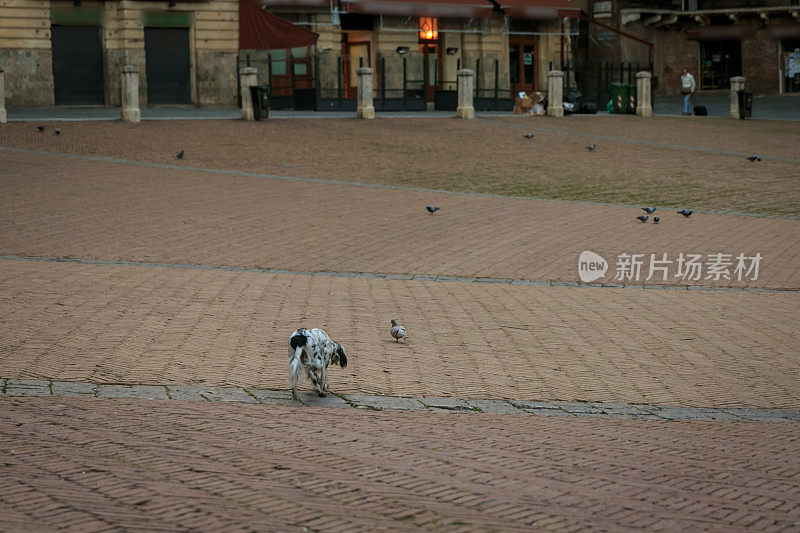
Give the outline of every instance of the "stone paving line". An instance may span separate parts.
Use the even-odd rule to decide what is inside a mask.
[[[128,384],[194,384],[285,389],[288,334],[299,326],[321,327],[344,345],[352,364],[329,373],[330,387],[338,392],[390,396],[512,399],[751,408],[799,409],[800,395],[796,378],[798,334],[794,322],[798,294],[689,291],[588,290],[579,288],[356,278],[34,262],[0,261],[0,316],[5,330],[0,337],[0,364],[5,378]],[[399,319],[411,335],[409,342],[395,342],[387,332],[391,318]]]
[[[633,207],[632,205],[618,202],[600,202],[584,200],[573,200],[553,198],[540,198],[502,194],[426,188],[422,187],[363,182],[337,179],[294,176],[282,174],[249,172],[231,169],[218,169],[185,165],[176,165],[109,157],[0,146],[0,152],[50,156],[78,160],[146,167],[157,169],[190,171],[222,175],[278,180],[339,185],[364,188],[369,188],[459,196],[545,202],[606,207]],[[642,140],[605,136],[606,140],[626,142],[648,146],[658,146],[727,155],[745,156],[750,154],[699,147],[681,146]],[[800,216],[771,214],[694,208],[694,212],[700,214],[726,215],[770,219],[779,219],[800,220]],[[604,138],[604,136],[564,130],[556,130],[545,128],[529,128],[512,124],[510,127],[594,138]],[[800,163],[800,159],[783,158],[772,156],[777,161]],[[670,212],[674,208],[654,205],[658,210]]]
[[[674,212],[660,225],[638,223],[634,208],[510,198],[487,198],[348,186],[332,183],[261,179],[107,163],[18,154],[8,158],[7,192],[0,201],[0,253],[8,255],[206,265],[210,264],[298,271],[385,273],[449,277],[578,282],[578,256],[584,251],[596,252],[608,261],[609,269],[596,283],[617,283],[616,263],[622,253],[644,254],[641,276],[628,283],[647,283],[649,259],[666,253],[673,264],[664,277],[657,273],[652,282],[673,286],[694,285],[737,288],[800,289],[800,260],[793,245],[800,237],[800,222],[792,220],[698,214],[687,220]],[[700,280],[676,277],[677,259],[681,253],[762,255],[763,259],[758,276],[709,279],[706,271]],[[440,205],[442,210],[430,217],[423,206]],[[325,198],[335,209],[318,210],[320,198]],[[315,212],[297,225],[297,213]],[[297,253],[298,245],[314,253]]]
[[[20,261],[54,263],[68,263],[105,266],[119,266],[192,270],[213,270],[229,272],[242,272],[268,274],[286,274],[328,277],[374,279],[428,281],[464,283],[483,283],[533,286],[655,290],[744,292],[765,293],[785,293],[800,292],[800,288],[768,289],[753,287],[720,287],[697,285],[675,285],[608,283],[603,284],[546,280],[534,280],[507,278],[465,277],[434,275],[421,275],[386,273],[352,272],[304,271],[251,267],[241,267],[225,265],[213,265],[104,260],[52,257],[8,255],[0,255],[0,261]]]
[[[587,402],[538,401],[416,397],[394,397],[360,394],[338,394],[332,391],[327,397],[319,397],[314,393],[301,394],[299,404],[310,407],[350,408],[383,411],[396,411],[477,412],[495,414],[532,414],[536,415],[660,420],[704,420],[782,422],[800,423],[800,411],[784,409],[760,409],[693,407]],[[177,400],[271,405],[298,406],[298,402],[291,399],[291,391],[232,387],[214,387],[190,385],[157,385],[105,384],[48,380],[0,379],[0,390],[4,396],[38,396],[157,400]]]

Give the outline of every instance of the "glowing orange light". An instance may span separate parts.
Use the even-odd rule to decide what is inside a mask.
[[[438,39],[438,22],[436,18],[420,18],[419,22],[420,24],[420,28],[419,35],[421,39],[428,40],[433,40]]]

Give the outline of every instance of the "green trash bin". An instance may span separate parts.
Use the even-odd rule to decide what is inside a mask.
[[[626,84],[618,82],[612,82],[610,85],[610,104],[612,113],[625,113],[627,110],[627,91]]]
[[[626,113],[635,113],[635,107],[636,89],[635,85],[618,82],[612,82],[610,85],[610,100],[609,104],[611,109],[610,112],[623,114]],[[633,101],[630,100],[633,96]]]

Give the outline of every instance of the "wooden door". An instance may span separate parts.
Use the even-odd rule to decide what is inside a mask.
[[[441,78],[440,66],[441,62],[439,56],[439,47],[438,43],[422,43],[420,46],[423,57],[424,79],[426,80],[425,97],[427,102],[433,102],[435,99],[435,92]]]
[[[536,54],[537,48],[535,39],[515,39],[509,41],[509,65],[510,85],[515,94],[521,91],[529,93],[539,89],[538,84]]]
[[[344,96],[347,98],[357,98],[357,69],[362,66],[366,67],[370,67],[370,43],[365,41],[363,42],[350,42],[346,43],[344,60],[344,70],[343,74],[344,82]]]

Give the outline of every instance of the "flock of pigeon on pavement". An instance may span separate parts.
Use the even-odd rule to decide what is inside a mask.
[[[655,207],[641,207],[647,214],[638,216],[635,218],[643,223],[646,223],[650,216],[656,211]],[[694,211],[683,209],[676,212],[686,218],[690,217]],[[753,155],[746,158],[751,162],[759,162],[763,160],[760,156]],[[586,146],[586,149],[591,152],[596,150],[597,147],[595,143]],[[534,139],[534,133],[525,133],[523,138],[530,139]],[[427,209],[432,214],[439,207],[428,206]],[[653,219],[654,224],[658,224],[660,220],[660,216],[654,216]]]
[[[408,337],[405,327],[397,323],[396,320],[391,320],[391,325],[390,334],[397,342],[401,339],[407,339]],[[657,208],[648,206],[640,208],[648,214],[638,216],[635,218],[643,223],[646,223]],[[683,209],[676,212],[686,218],[690,217],[694,211]],[[432,215],[441,208],[437,206],[430,205],[425,208]],[[746,158],[752,162],[763,161],[760,156],[753,155]],[[586,149],[591,152],[595,151],[597,147],[595,143],[586,146]],[[182,160],[186,154],[183,149],[175,156]],[[534,139],[534,133],[525,133],[523,138],[530,139]],[[658,224],[660,220],[660,216],[654,216],[653,219],[654,224]],[[42,125],[37,125],[38,131],[43,132],[47,129]],[[58,128],[54,128],[55,135],[59,135],[63,132]]]

